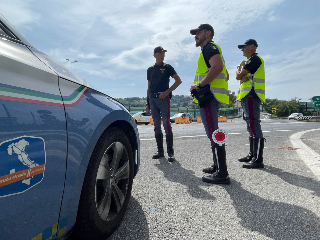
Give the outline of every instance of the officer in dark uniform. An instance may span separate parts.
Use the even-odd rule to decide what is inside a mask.
[[[164,60],[166,50],[165,50],[161,46],[154,48],[154,56],[156,60],[156,64],[148,68],[147,73],[148,86],[147,93],[147,104],[146,111],[151,112],[154,123],[154,127],[155,137],[157,144],[158,151],[153,155],[153,159],[164,157],[163,140],[163,136],[161,128],[161,117],[163,121],[163,125],[166,135],[167,149],[168,157],[168,161],[173,162],[175,159],[174,155],[173,142],[173,135],[170,120],[170,100],[173,92],[182,82],[180,78],[172,66],[163,62]],[[173,85],[169,88],[170,77],[172,77],[175,81]]]
[[[247,124],[247,129],[249,133],[249,137],[250,149],[249,154],[245,157],[237,159],[240,162],[244,162],[243,168],[264,168],[263,159],[264,139],[260,123],[260,104],[265,101],[265,74],[264,61],[256,52],[258,45],[255,39],[249,39],[243,44],[237,46],[243,52],[243,56],[247,57],[247,61],[242,61],[237,68],[236,75],[236,79],[240,81],[240,89],[237,98],[241,103],[243,110],[243,117]]]

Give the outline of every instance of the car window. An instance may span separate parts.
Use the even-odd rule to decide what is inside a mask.
[[[1,37],[7,37],[6,33],[0,28],[0,33]]]
[[[0,21],[0,37],[3,38],[7,38],[11,40],[17,41],[21,42],[20,41],[6,26]]]

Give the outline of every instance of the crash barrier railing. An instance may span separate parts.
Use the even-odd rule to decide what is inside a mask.
[[[199,109],[200,108],[196,108],[178,107],[171,107],[170,110],[170,116],[172,116],[177,113],[189,113],[193,115],[195,119],[200,116]],[[235,116],[239,115],[239,109],[241,109],[242,108],[237,108],[233,107],[235,108],[220,108],[218,114],[220,116],[233,117],[237,117]],[[138,112],[143,112],[145,111],[145,107],[132,107],[129,106],[127,107],[131,115]]]

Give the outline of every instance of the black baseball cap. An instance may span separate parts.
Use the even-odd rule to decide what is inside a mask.
[[[192,29],[190,30],[190,34],[195,35],[196,35],[197,32],[203,30],[209,30],[213,33],[212,34],[214,33],[213,27],[209,24],[201,24],[198,28],[194,29]]]
[[[167,50],[165,50],[160,46],[156,47],[154,50],[154,55],[156,53],[167,52]]]
[[[240,45],[238,45],[238,48],[241,49],[246,46],[249,45],[253,45],[257,47],[258,47],[258,45],[256,41],[257,40],[251,39],[247,39],[249,40],[246,40],[244,44]]]

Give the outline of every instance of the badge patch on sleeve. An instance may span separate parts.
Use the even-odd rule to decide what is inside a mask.
[[[24,136],[6,141],[0,143],[0,161],[1,165],[0,172],[0,198],[11,195],[25,192],[39,183],[43,180],[44,176],[46,160],[45,145],[44,139],[37,137]]]

